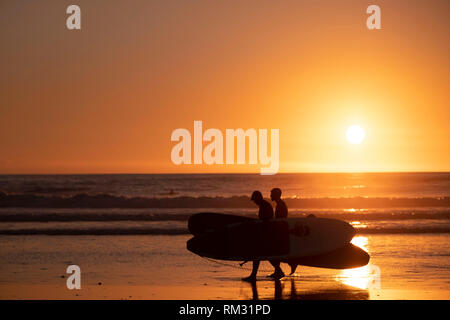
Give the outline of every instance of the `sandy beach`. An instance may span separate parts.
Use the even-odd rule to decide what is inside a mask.
[[[277,296],[274,281],[261,281],[257,284],[258,288],[256,298],[251,284],[242,283],[236,284],[236,288],[231,287],[201,286],[119,286],[115,285],[103,286],[87,285],[77,292],[68,290],[64,286],[50,285],[0,285],[1,299],[36,300],[96,300],[100,299],[113,300],[253,300],[257,299],[264,300],[280,299],[285,300],[415,300],[446,300],[450,299],[449,290],[435,290],[425,291],[418,289],[411,290],[403,289],[361,290],[357,288],[337,284],[321,289],[314,285],[306,285],[290,278],[281,280],[281,295]],[[292,289],[297,285],[304,287]]]
[[[427,235],[380,235],[358,236],[354,239],[371,253],[371,265],[358,269],[340,270],[300,267],[294,275],[274,282],[265,276],[273,270],[267,262],[262,262],[257,283],[252,284],[239,280],[249,273],[249,264],[241,268],[237,262],[214,262],[197,256],[185,250],[185,243],[189,236],[51,236],[0,236],[1,256],[0,299],[185,299],[189,300],[204,299],[297,299],[301,300],[328,299],[336,300],[399,299],[450,299],[450,275],[448,261],[448,235],[443,234]],[[66,286],[66,266],[77,263],[81,269],[81,290],[69,290]],[[380,272],[378,285],[371,266],[378,266]],[[420,244],[424,249],[419,253],[414,252],[413,248]],[[286,272],[290,268],[282,266]]]

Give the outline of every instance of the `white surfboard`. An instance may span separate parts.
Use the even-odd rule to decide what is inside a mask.
[[[266,221],[258,220],[227,225],[196,236],[188,241],[187,249],[199,255],[216,259],[229,260],[282,260],[323,254],[342,247],[349,243],[355,234],[355,230],[351,225],[344,221],[333,219],[309,217],[303,218],[273,219]]]

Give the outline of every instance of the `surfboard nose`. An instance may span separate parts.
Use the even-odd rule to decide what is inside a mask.
[[[357,232],[355,228],[349,223],[344,221],[341,221],[341,222],[343,226],[347,231],[347,241],[350,242],[356,234]]]
[[[364,254],[361,255],[359,259],[359,264],[362,266],[364,266],[368,264],[370,260],[370,255],[366,252],[364,250]]]

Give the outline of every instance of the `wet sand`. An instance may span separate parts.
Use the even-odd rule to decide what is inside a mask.
[[[371,253],[371,265],[362,268],[347,270],[337,270],[303,267],[299,267],[295,275],[275,281],[266,277],[272,270],[268,262],[262,262],[257,283],[242,282],[241,278],[249,274],[250,263],[241,268],[237,262],[215,262],[198,257],[185,249],[185,243],[189,236],[22,236],[0,236],[0,299],[181,299],[185,300],[210,299],[291,299],[318,300],[415,299],[450,299],[450,274],[448,258],[448,234],[438,235],[378,235],[354,238],[357,242]],[[79,265],[82,273],[80,290],[70,290],[65,286],[68,275],[64,272],[69,264]],[[285,271],[289,270],[288,266],[282,266]]]
[[[58,300],[89,300],[93,299],[132,300],[251,300],[259,299],[264,300],[280,299],[285,300],[419,300],[441,300],[450,298],[449,290],[434,290],[430,291],[416,290],[387,289],[373,290],[364,290],[349,286],[339,285],[312,285],[306,286],[299,281],[286,278],[281,280],[278,289],[274,281],[260,281],[256,283],[256,290],[251,283],[237,283],[235,287],[199,286],[143,286],[107,285],[101,286],[91,285],[85,286],[80,290],[68,290],[65,286],[51,285],[0,285],[0,299],[24,299],[41,300],[45,299]]]

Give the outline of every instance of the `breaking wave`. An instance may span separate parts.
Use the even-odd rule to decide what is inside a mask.
[[[177,222],[187,222],[188,218],[195,212],[182,212],[152,213],[145,210],[130,210],[122,209],[118,212],[117,210],[101,209],[94,211],[87,209],[72,209],[69,211],[54,209],[30,209],[17,211],[17,208],[0,210],[0,222],[83,222],[133,221],[152,222],[170,221]],[[353,211],[354,210],[320,209],[289,210],[289,217],[305,217],[312,213],[323,218],[330,218],[351,221],[363,220],[368,221],[387,220],[391,221],[406,220],[450,220],[450,209],[442,208],[425,208],[421,210],[416,208],[414,209],[381,209]],[[255,217],[255,209],[251,210],[235,210],[227,211],[227,213],[251,217]]]
[[[131,228],[127,227],[121,228],[96,227],[88,228],[72,228],[46,227],[44,228],[26,228],[0,229],[0,235],[49,235],[53,236],[62,235],[97,235],[165,235],[189,235],[189,230],[185,227],[160,228],[156,227],[139,227]],[[430,227],[408,228],[373,228],[357,229],[357,234],[361,235],[378,234],[425,234],[450,233],[450,227],[441,226],[443,227]]]
[[[185,196],[160,198],[132,197],[119,196],[108,194],[79,194],[67,197],[61,196],[49,196],[34,194],[8,194],[4,192],[0,192],[0,207],[45,208],[253,208],[254,204],[250,200],[249,196],[215,197],[189,197]],[[344,198],[287,198],[286,202],[289,208],[381,208],[416,207],[450,207],[450,197],[396,198],[359,197],[348,197]]]

